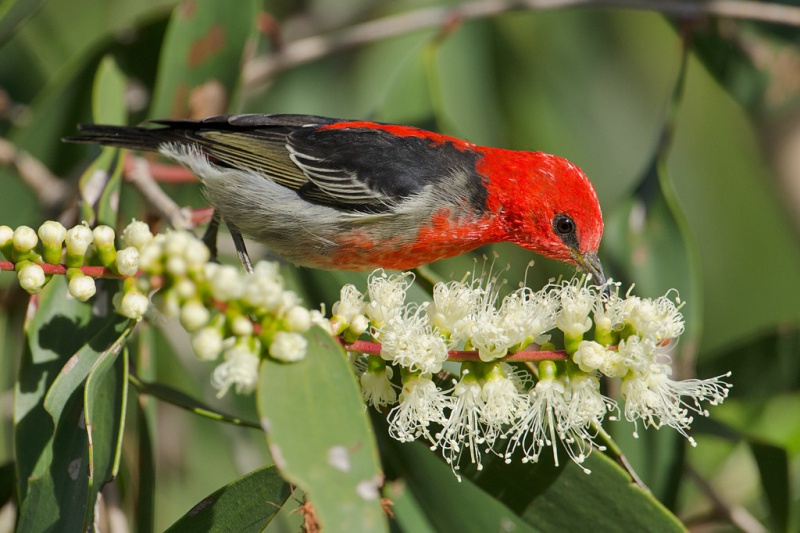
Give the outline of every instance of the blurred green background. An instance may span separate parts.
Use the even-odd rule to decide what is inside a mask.
[[[267,79],[251,78],[258,62],[310,35],[336,36],[362,22],[449,4],[399,0],[389,3],[370,0],[226,3],[228,9],[209,9],[207,1],[137,0],[8,0],[0,3],[0,136],[44,163],[70,191],[46,206],[13,164],[0,168],[0,224],[37,226],[48,217],[75,223],[78,179],[97,151],[59,142],[81,122],[91,122],[93,84],[99,63],[110,57],[127,79],[126,100],[130,124],[150,118],[200,116],[222,112],[301,113],[412,124],[492,146],[551,152],[577,163],[595,184],[607,223],[601,254],[608,276],[636,286],[637,295],[657,296],[674,286],[686,302],[687,332],[679,347],[676,375],[710,377],[732,369],[734,388],[724,406],[712,408],[712,422],[696,421],[699,447],[687,451],[670,435],[648,434],[634,442],[629,427],[610,429],[635,468],[660,499],[687,524],[723,531],[744,527],[725,515],[737,509],[768,530],[797,526],[800,437],[800,104],[800,30],[795,27],[708,18],[677,22],[652,12],[586,8],[509,12],[483,19],[433,25],[385,39],[378,33],[368,43],[280,69]],[[165,528],[217,487],[270,461],[260,432],[216,424],[161,403],[149,405],[156,422],[156,530]],[[212,367],[193,360],[186,350],[187,338],[165,322],[146,329],[153,349],[151,377],[232,411],[255,418],[252,398],[215,399],[207,377]],[[0,464],[13,460],[12,396],[22,341],[22,322],[27,298],[10,273],[0,275],[0,415]],[[351,281],[363,288],[366,274],[313,272],[286,266],[286,276],[311,306],[336,301],[340,284]],[[532,287],[570,270],[508,245],[497,245],[500,264],[509,263],[511,285],[522,279],[529,259],[537,260],[527,279]],[[120,220],[156,217],[127,183],[120,192]],[[179,205],[205,206],[196,184],[164,186]],[[444,260],[432,267],[444,279],[473,269],[473,256]],[[0,532],[13,526],[13,513],[8,504],[0,510]],[[274,528],[294,528],[300,517],[285,512]],[[684,82],[676,92],[685,44],[689,43]]]

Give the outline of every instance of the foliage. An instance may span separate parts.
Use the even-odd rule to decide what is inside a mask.
[[[371,33],[364,43],[303,64],[290,58],[291,44],[308,35],[329,35],[322,45],[337,46],[355,24],[409,12],[434,13],[417,2],[235,2],[155,0],[7,0],[0,4],[0,132],[20,152],[0,170],[0,224],[35,226],[55,216],[70,226],[81,219],[123,228],[133,216],[163,227],[170,222],[125,179],[125,160],[114,150],[88,150],[59,142],[81,122],[136,123],[144,119],[246,112],[308,113],[414,124],[488,145],[552,152],[576,162],[595,183],[607,221],[601,255],[608,274],[643,296],[659,296],[673,286],[689,304],[682,310],[688,322],[675,367],[679,376],[714,376],[733,369],[731,397],[695,427],[696,449],[671,433],[644,431],[634,440],[627,426],[610,425],[609,453],[590,456],[588,477],[575,465],[485,463],[482,471],[466,468],[459,484],[448,466],[423,446],[387,440],[384,416],[364,412],[342,350],[316,329],[306,334],[315,366],[264,361],[257,396],[215,398],[208,381],[213,368],[191,356],[188,336],[170,319],[133,323],[108,311],[119,281],[103,280],[89,305],[66,298],[65,280],[56,277],[33,299],[19,289],[12,273],[0,273],[0,352],[5,408],[0,427],[0,531],[76,530],[123,512],[136,531],[206,529],[293,531],[312,511],[296,502],[307,495],[326,531],[383,530],[428,531],[459,529],[578,530],[590,520],[595,530],[611,531],[632,519],[660,531],[710,523],[723,529],[757,524],[786,532],[796,527],[800,389],[796,378],[800,313],[800,202],[791,196],[800,165],[789,157],[798,128],[798,86],[785,67],[800,58],[797,28],[709,18],[681,21],[653,13],[616,9],[516,11],[460,22],[457,16],[388,38]],[[366,274],[312,271],[283,266],[284,281],[311,308],[336,302],[343,283],[366,287]],[[507,277],[537,287],[569,270],[541,258],[526,272],[530,254],[507,244],[478,251],[497,254],[511,265]],[[46,202],[41,183],[20,163],[23,150],[43,163],[73,192]],[[392,518],[374,501],[343,493],[382,473]],[[431,264],[430,279],[450,279],[474,268],[472,255]],[[162,186],[179,206],[205,206],[197,183]],[[352,475],[331,475],[328,452],[334,442],[347,448]],[[620,451],[653,494],[640,490],[614,460]],[[253,75],[271,57],[284,59],[266,78]],[[408,298],[425,300],[422,289],[414,285]]]

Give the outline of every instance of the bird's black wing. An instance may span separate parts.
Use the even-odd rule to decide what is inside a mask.
[[[111,145],[143,150],[158,150],[165,143],[194,146],[215,163],[257,173],[297,192],[310,201],[350,210],[380,212],[448,177],[457,176],[461,190],[452,193],[467,198],[481,211],[484,205],[486,192],[475,166],[480,154],[438,139],[433,140],[427,132],[399,126],[403,135],[366,123],[354,122],[352,126],[339,127],[344,121],[309,115],[235,115],[208,118],[200,121],[180,120],[153,121],[161,128],[127,127],[89,125],[81,127],[81,135],[66,140]]]

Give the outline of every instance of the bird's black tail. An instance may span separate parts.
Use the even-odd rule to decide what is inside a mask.
[[[163,143],[176,140],[169,128],[153,128],[88,124],[78,125],[79,135],[62,138],[64,142],[88,144],[95,144],[144,151],[157,151]]]

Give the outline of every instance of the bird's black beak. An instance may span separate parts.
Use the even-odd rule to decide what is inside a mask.
[[[592,283],[598,286],[602,286],[606,284],[606,278],[600,261],[596,252],[593,252],[582,254],[576,250],[572,250],[573,256],[578,264],[579,268],[587,273],[592,275]]]

